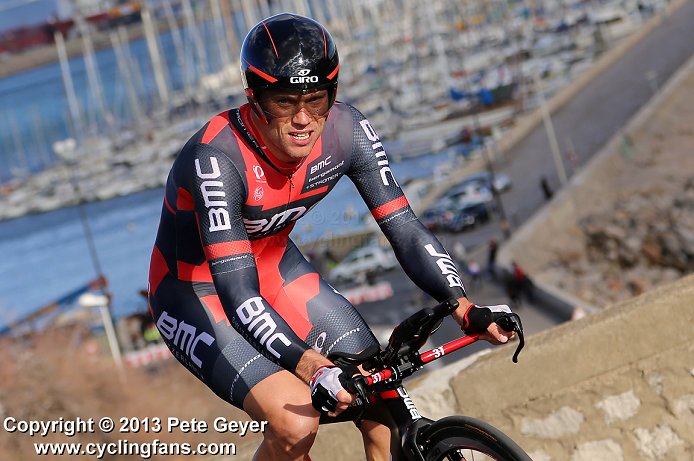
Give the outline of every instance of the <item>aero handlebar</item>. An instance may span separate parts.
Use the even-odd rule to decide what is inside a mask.
[[[467,346],[479,340],[480,334],[466,335],[420,354],[419,350],[431,335],[440,325],[444,318],[452,313],[458,306],[457,300],[449,300],[430,308],[424,308],[405,319],[395,327],[384,350],[373,348],[356,355],[352,354],[334,353],[329,356],[337,365],[363,365],[364,370],[371,371],[370,375],[354,378],[350,391],[361,397],[361,401],[367,400],[366,387],[388,382],[399,381],[411,375],[426,364],[438,359],[454,351]],[[504,330],[517,333],[519,342],[513,355],[513,362],[517,363],[519,354],[525,345],[522,323],[519,316],[514,313],[501,315],[495,322]]]

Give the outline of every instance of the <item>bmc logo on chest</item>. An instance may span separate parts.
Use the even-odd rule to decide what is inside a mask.
[[[263,234],[268,233],[289,221],[293,221],[297,220],[301,217],[308,211],[306,207],[300,206],[277,213],[269,219],[263,219],[255,220],[243,219],[248,235]]]
[[[321,169],[331,164],[331,155],[329,155],[323,160],[312,166],[311,165],[310,171],[311,176]]]
[[[231,225],[228,211],[223,207],[227,207],[227,201],[222,199],[225,199],[224,185],[222,181],[214,180],[221,176],[221,172],[216,157],[209,157],[211,173],[203,173],[199,159],[195,159],[195,164],[197,176],[204,181],[200,185],[205,206],[208,210],[209,226],[209,231],[212,232],[231,229]]]

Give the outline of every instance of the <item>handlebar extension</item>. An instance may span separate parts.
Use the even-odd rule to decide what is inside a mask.
[[[439,304],[431,308],[426,308],[418,311],[398,324],[389,338],[388,344],[384,358],[384,363],[392,363],[395,358],[401,350],[403,346],[416,350],[420,349],[434,330],[439,326],[444,317],[451,314],[460,305],[456,299],[450,299]]]

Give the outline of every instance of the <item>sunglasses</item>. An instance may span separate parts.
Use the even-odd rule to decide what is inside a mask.
[[[327,115],[330,108],[330,103],[327,90],[320,90],[306,94],[302,94],[298,92],[263,92],[258,101],[259,105],[267,115],[276,118],[287,118],[292,117],[302,110],[315,119],[321,118]]]

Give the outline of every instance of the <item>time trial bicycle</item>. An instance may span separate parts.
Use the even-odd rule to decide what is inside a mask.
[[[467,416],[450,416],[434,421],[421,415],[402,384],[403,379],[410,376],[425,365],[477,341],[480,335],[466,335],[423,353],[419,352],[429,337],[458,306],[457,300],[449,300],[433,307],[420,310],[398,324],[394,329],[385,348],[373,347],[358,354],[334,353],[327,356],[339,366],[360,366],[370,374],[352,379],[348,388],[356,397],[352,406],[336,418],[322,417],[320,424],[353,420],[358,424],[371,409],[388,413],[391,430],[398,430],[398,437],[391,437],[396,441],[391,448],[392,460],[425,461],[440,461],[444,460],[467,461],[489,460],[502,461],[531,461],[530,457],[512,440],[499,430],[487,423]],[[512,360],[517,363],[518,356],[525,343],[521,321],[517,314],[505,314],[495,321],[500,327],[509,332],[514,331],[518,338],[518,344]]]

